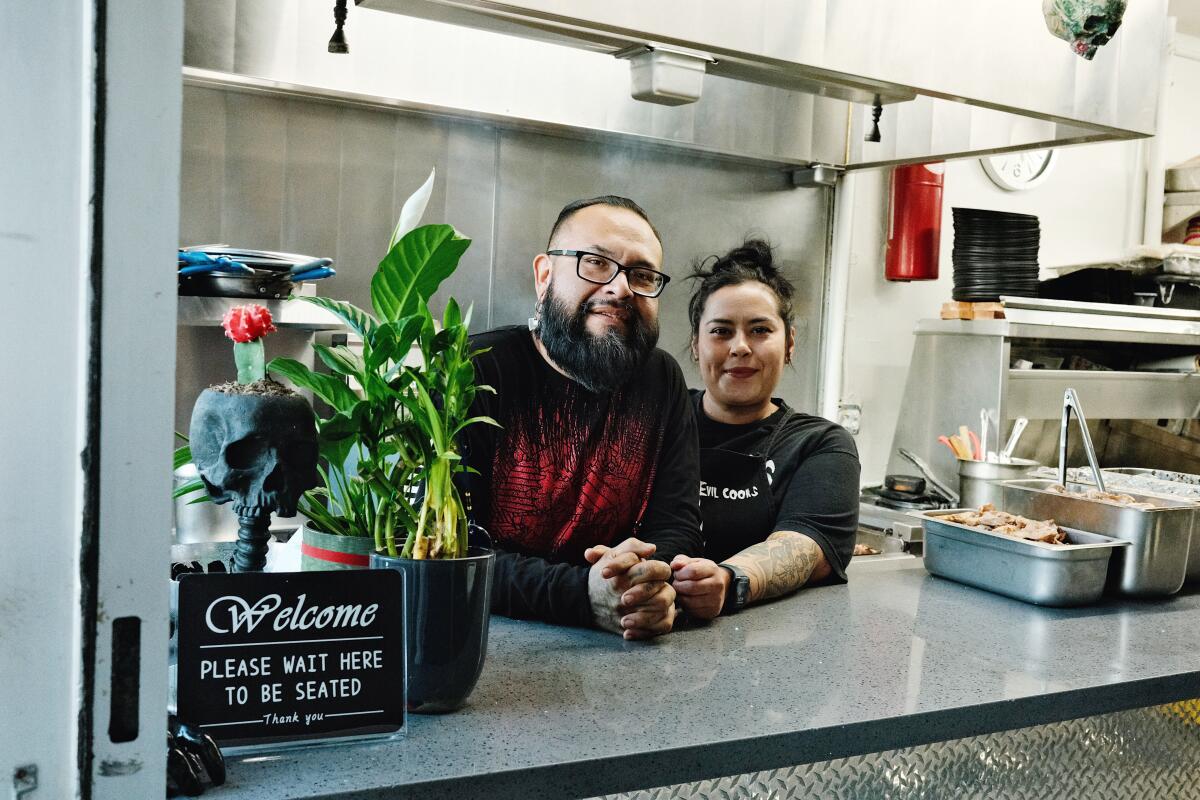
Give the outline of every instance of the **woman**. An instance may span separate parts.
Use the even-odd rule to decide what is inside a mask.
[[[709,271],[695,270],[699,283],[690,300],[691,350],[706,386],[703,391],[691,390],[701,445],[701,506],[707,558],[677,557],[672,563],[675,590],[685,611],[696,617],[709,618],[794,591],[807,583],[845,580],[845,569],[853,550],[859,502],[859,462],[854,442],[844,429],[826,419],[794,411],[773,395],[785,366],[790,363],[795,344],[792,304],[794,288],[773,263],[770,245],[751,239],[718,259]]]

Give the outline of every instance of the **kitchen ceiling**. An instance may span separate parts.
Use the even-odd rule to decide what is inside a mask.
[[[1192,36],[1200,36],[1200,3],[1195,0],[1170,0],[1168,14],[1177,18],[1177,31]]]

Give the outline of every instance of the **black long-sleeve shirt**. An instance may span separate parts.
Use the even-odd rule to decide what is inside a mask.
[[[668,561],[677,554],[699,555],[702,549],[697,491],[699,469],[696,427],[681,370],[671,356],[656,348],[627,385],[613,394],[594,394],[554,370],[537,351],[529,331],[512,326],[473,336],[472,347],[489,350],[475,359],[477,382],[492,386],[496,393],[478,392],[471,413],[492,416],[502,428],[477,423],[466,430],[464,461],[480,474],[467,476],[474,520],[488,530],[498,551],[491,605],[496,614],[584,626],[592,625],[584,550],[593,545],[616,545],[631,535],[657,546],[655,557]]]

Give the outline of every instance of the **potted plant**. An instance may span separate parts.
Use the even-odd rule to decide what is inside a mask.
[[[302,530],[305,569],[326,560],[333,569],[365,565],[367,553],[372,567],[397,569],[405,573],[408,640],[408,706],[415,711],[447,711],[459,707],[476,684],[485,654],[494,554],[478,533],[474,541],[455,476],[465,470],[459,450],[459,435],[472,424],[497,424],[489,418],[468,416],[475,393],[491,389],[476,384],[468,331],[470,312],[463,314],[455,300],[448,300],[439,326],[429,308],[429,299],[455,268],[471,242],[447,224],[416,227],[434,176],[406,205],[390,245],[371,280],[371,313],[339,299],[300,297],[335,314],[362,340],[361,353],[344,346],[314,345],[317,355],[332,374],[317,372],[291,358],[272,359],[268,369],[313,392],[334,410],[331,416],[318,422],[323,484],[305,493],[298,508],[311,522]]]
[[[317,435],[314,412],[304,397],[265,375],[263,337],[276,330],[269,311],[261,305],[251,304],[228,309],[222,322],[227,336],[233,340],[238,380],[206,388],[197,398],[190,422],[190,445],[181,455],[193,459],[208,497],[218,504],[231,502],[239,523],[238,540],[233,560],[234,572],[258,571],[265,565],[271,515],[294,516],[301,493],[317,485]],[[181,453],[176,454],[177,467]]]

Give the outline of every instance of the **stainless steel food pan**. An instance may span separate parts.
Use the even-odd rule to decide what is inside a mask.
[[[955,512],[939,510],[922,512],[925,540],[924,561],[926,569],[932,574],[1037,605],[1056,606],[1077,606],[1095,602],[1103,594],[1110,558],[1114,552],[1129,548],[1129,543],[1105,536],[1066,528],[1068,545],[1055,545],[1027,540],[981,530],[939,518]]]
[[[1200,502],[1200,475],[1159,469],[1125,467],[1121,468],[1110,468],[1102,470],[1106,474],[1112,473],[1129,477],[1146,476],[1169,485],[1158,491],[1150,491],[1142,487],[1135,487],[1134,491],[1143,492],[1149,496],[1164,497],[1195,503]],[[1186,573],[1185,581],[1189,583],[1200,581],[1200,533],[1194,526]]]
[[[1110,571],[1109,586],[1126,595],[1146,597],[1170,595],[1178,591],[1184,581],[1188,564],[1196,505],[1185,501],[1127,493],[1136,500],[1154,503],[1154,509],[1138,509],[1050,491],[1049,487],[1057,484],[1052,480],[1019,480],[1004,482],[1003,510],[1035,519],[1052,519],[1062,526],[1091,532],[1130,542],[1132,546],[1118,553]],[[1084,484],[1068,483],[1068,489],[1082,491],[1093,487]]]
[[[1102,469],[1106,484],[1110,490],[1137,494],[1150,498],[1162,498],[1200,504],[1200,475],[1156,469],[1135,467],[1116,467]],[[1186,571],[1186,582],[1200,582],[1200,526],[1196,526],[1193,533]],[[1069,479],[1084,484],[1091,484],[1090,472],[1085,468],[1069,470]],[[1200,520],[1200,509],[1196,516]]]
[[[1158,469],[1134,467],[1119,467],[1115,468],[1105,468],[1101,472],[1128,475],[1149,475],[1160,480],[1193,486],[1200,485],[1200,475],[1189,473]]]

